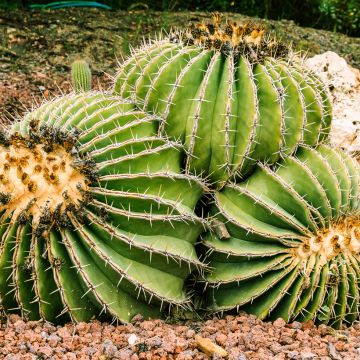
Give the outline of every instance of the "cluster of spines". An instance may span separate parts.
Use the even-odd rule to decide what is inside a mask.
[[[195,45],[205,49],[218,51],[225,55],[234,57],[236,60],[243,56],[247,57],[251,63],[263,62],[267,57],[280,58],[286,58],[290,52],[290,48],[282,43],[270,37],[265,35],[265,30],[263,26],[258,26],[251,21],[241,25],[236,22],[228,21],[221,23],[219,14],[214,14],[212,23],[204,23],[190,24],[185,30],[177,31],[173,31],[169,36],[170,43],[181,43],[187,46]]]

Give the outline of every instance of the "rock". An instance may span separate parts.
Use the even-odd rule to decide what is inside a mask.
[[[226,351],[221,347],[215,344],[209,339],[204,338],[196,334],[195,339],[196,343],[199,349],[207,355],[210,356],[227,357],[228,355],[227,351]]]
[[[338,353],[336,350],[336,349],[333,343],[328,343],[327,345],[328,349],[328,353],[331,359],[334,360],[341,360],[342,358]]]
[[[61,337],[59,337],[59,336],[55,334],[50,334],[52,335],[49,335],[47,339],[49,343],[50,342],[59,342],[61,341]]]
[[[18,316],[9,316],[7,324],[0,328],[0,359],[13,360],[35,360],[41,358],[50,360],[63,359],[84,360],[88,359],[111,360],[121,359],[126,360],[165,360],[169,359],[190,360],[218,359],[241,360],[260,359],[287,360],[345,360],[360,359],[359,339],[360,335],[360,326],[357,322],[351,327],[341,330],[335,330],[324,325],[318,327],[311,321],[304,324],[296,323],[284,325],[284,320],[278,319],[274,323],[264,322],[257,318],[243,313],[237,316],[220,319],[215,317],[202,323],[188,321],[177,324],[168,324],[160,320],[147,321],[144,327],[141,322],[123,325],[111,325],[97,321],[53,327],[41,322],[22,322]],[[196,332],[203,336],[197,337]],[[16,326],[20,332],[16,332]]]
[[[131,320],[132,323],[141,322],[143,320],[143,316],[140,314],[138,314],[134,316]]]
[[[330,137],[331,143],[337,146],[345,147],[352,152],[360,151],[360,71],[347,64],[345,60],[335,53],[330,51],[317,55],[307,60],[306,65],[315,72],[322,80],[330,91],[330,95],[333,103],[333,120]]]
[[[220,346],[225,347],[227,339],[227,336],[224,334],[220,334],[216,336],[216,341]]]
[[[298,359],[300,358],[299,354],[300,355],[298,351],[294,350],[293,351],[289,351],[287,354],[288,358],[293,360]]]
[[[102,343],[102,350],[103,354],[111,358],[113,357],[115,353],[118,349],[117,348],[113,343],[111,340],[107,339]]]
[[[137,336],[134,334],[130,334],[130,336],[128,338],[128,344],[130,345],[134,345],[137,341]]]
[[[85,352],[86,354],[87,355],[91,357],[97,352],[97,349],[94,347],[88,347]]]
[[[314,327],[314,322],[311,320],[309,320],[305,322],[302,325],[302,329],[304,330],[308,330]]]
[[[153,321],[143,321],[140,325],[140,326],[142,329],[150,331],[154,329],[156,326]]]
[[[286,324],[285,320],[281,318],[279,318],[273,322],[273,326],[276,328],[281,328],[285,326]]]
[[[51,347],[47,346],[42,346],[44,347],[40,347],[38,351],[38,354],[42,355],[46,358],[50,358],[53,354],[53,349]]]
[[[67,339],[71,338],[71,336],[70,332],[69,332],[67,327],[61,327],[57,330],[57,334],[64,340],[68,340]]]
[[[308,350],[305,350],[300,353],[300,359],[303,360],[315,360],[313,359],[317,358],[317,355],[316,354]]]
[[[302,328],[302,324],[299,322],[295,321],[291,324],[291,328],[294,329],[300,330]]]
[[[43,331],[42,330],[40,334],[43,339],[48,340],[49,336],[49,334],[47,332]]]
[[[17,320],[14,324],[15,332],[17,333],[21,333],[25,330],[26,326],[25,322],[22,320]]]

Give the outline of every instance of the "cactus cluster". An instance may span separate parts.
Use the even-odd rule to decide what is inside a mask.
[[[264,29],[253,24],[221,23],[217,14],[212,23],[195,25],[143,46],[122,64],[111,93],[91,92],[91,73],[85,62],[74,63],[72,74],[75,93],[49,101],[0,134],[0,308],[6,313],[17,312],[27,319],[42,319],[55,323],[90,320],[94,317],[128,322],[138,313],[145,317],[157,317],[173,306],[185,308],[192,306],[191,295],[197,290],[199,309],[208,313],[245,310],[264,319],[282,317],[287,321],[312,319],[338,328],[359,319],[360,291],[360,171],[358,163],[341,150],[331,148],[327,143],[331,120],[331,107],[325,87],[316,75],[306,70],[293,57],[289,48],[265,35]],[[196,285],[190,290],[189,276],[196,279]]]
[[[114,93],[130,98],[144,110],[158,115],[164,119],[158,132],[184,142],[187,153],[185,168],[187,172],[205,176],[219,188],[231,177],[243,178],[250,172],[258,160],[274,163],[282,157],[293,153],[300,143],[313,146],[328,138],[331,119],[331,107],[324,86],[314,74],[305,71],[297,64],[284,57],[288,52],[287,48],[264,35],[264,30],[249,23],[242,26],[236,23],[228,23],[222,26],[216,15],[213,23],[192,26],[184,32],[171,34],[167,39],[159,40],[138,50],[121,66],[115,82]]]

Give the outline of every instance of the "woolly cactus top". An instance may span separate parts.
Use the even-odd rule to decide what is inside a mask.
[[[215,13],[211,22],[204,22],[196,24],[190,24],[185,31],[177,32],[172,33],[169,38],[170,42],[175,43],[181,42],[186,45],[196,45],[208,49],[215,49],[227,56],[232,55],[236,58],[244,56],[252,62],[262,62],[266,57],[283,58],[287,56],[289,52],[289,47],[266,35],[264,26],[255,24],[250,21],[243,24],[233,21],[229,21],[221,22],[220,14]]]
[[[351,256],[360,253],[360,218],[357,216],[350,216],[350,217],[342,219],[336,223],[330,225],[328,229],[323,229],[311,237],[305,239],[301,247],[296,249],[296,255],[305,262],[313,255],[319,256],[319,265],[324,265],[330,260],[341,254],[345,254],[347,256]]]
[[[3,133],[0,151],[0,160],[2,167],[0,174],[0,212],[3,212],[1,223],[10,216],[23,223],[31,218],[33,227],[37,228],[36,232],[40,235],[51,228],[54,223],[60,225],[65,219],[65,213],[70,210],[78,211],[87,198],[87,188],[89,183],[96,178],[95,163],[89,159],[80,158],[75,144],[77,139],[76,134],[72,132],[67,133],[58,129],[43,126],[39,129],[37,122],[32,120],[29,129],[29,136],[25,137],[16,133],[8,136]]]

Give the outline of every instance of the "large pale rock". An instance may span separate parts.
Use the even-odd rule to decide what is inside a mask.
[[[333,104],[333,113],[334,117],[332,125],[330,140],[332,144],[343,147],[352,152],[360,152],[360,71],[348,65],[344,59],[335,53],[329,51],[306,60],[306,64],[309,68],[316,72],[327,86],[330,92]]]

